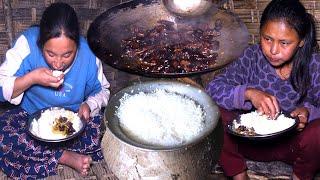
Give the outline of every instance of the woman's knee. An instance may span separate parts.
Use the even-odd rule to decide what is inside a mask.
[[[301,132],[302,134],[302,138],[305,140],[311,139],[312,140],[316,140],[320,139],[320,119],[316,119],[318,120],[311,121],[310,124],[309,122],[303,131]]]
[[[294,160],[293,166],[293,170],[296,175],[301,179],[312,179],[312,178],[320,166],[319,160],[314,156],[320,153],[320,118],[319,120],[313,121],[307,125],[305,129],[299,134],[297,149]]]
[[[299,144],[300,152],[301,150],[304,155],[304,153],[309,154],[313,156],[315,153],[318,154],[320,153],[320,119],[310,122],[302,132],[300,132]]]
[[[220,119],[221,119],[224,126],[225,126],[236,117],[236,113],[232,111],[225,109],[221,107],[219,107],[220,115]]]

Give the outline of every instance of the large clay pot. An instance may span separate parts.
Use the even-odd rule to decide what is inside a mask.
[[[222,143],[222,127],[219,121],[219,113],[218,108],[208,95],[201,89],[192,85],[176,81],[161,81],[151,81],[138,84],[128,87],[120,91],[111,98],[105,112],[106,130],[102,142],[102,149],[105,160],[112,171],[119,179],[157,179],[161,180],[170,179],[189,179],[193,180],[200,179],[206,179],[208,175],[216,163],[220,154]],[[170,147],[153,146],[146,144],[142,144],[132,139],[123,132],[119,126],[119,120],[114,113],[120,104],[119,100],[125,93],[130,94],[134,94],[141,91],[146,92],[150,92],[155,89],[164,89],[170,92],[175,92],[187,96],[195,101],[202,107],[206,114],[204,119],[207,123],[206,128],[193,140],[184,144]]]

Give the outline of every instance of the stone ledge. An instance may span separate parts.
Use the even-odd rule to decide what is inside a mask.
[[[261,162],[248,160],[247,162],[248,172],[248,176],[249,176],[251,180],[284,180],[291,179],[292,170],[291,166],[285,163],[279,161],[265,162]],[[217,178],[220,175],[219,177],[221,177],[221,174],[223,174],[222,168],[218,165],[216,165],[213,170],[212,174],[216,175]],[[318,173],[315,177],[314,179],[316,180],[320,180],[320,173]],[[225,176],[223,178],[227,179]],[[222,179],[220,178],[218,178],[218,179]]]
[[[247,161],[248,173],[249,177],[253,179],[291,179],[292,171],[292,167],[289,165],[279,161],[267,162],[262,162],[250,161],[251,160]]]
[[[288,165],[282,162],[277,161],[271,162],[260,162],[247,160],[248,173],[249,177],[254,180],[256,179],[259,180],[275,179],[280,180],[291,179],[292,170],[291,166]],[[223,174],[222,168],[218,165],[216,165],[213,171],[213,174]]]

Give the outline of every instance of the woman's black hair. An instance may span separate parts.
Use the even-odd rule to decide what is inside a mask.
[[[299,104],[305,98],[310,82],[309,65],[312,58],[312,54],[318,50],[318,45],[316,39],[315,23],[312,15],[306,12],[306,10],[299,0],[272,0],[267,6],[263,12],[260,23],[260,31],[268,21],[275,21],[279,20],[285,22],[296,31],[300,39],[304,41],[304,45],[298,49],[296,53],[293,58],[293,64],[291,73],[290,77],[290,81],[293,87],[300,95]]]
[[[52,38],[56,38],[61,36],[63,34],[67,37],[71,39],[76,43],[77,47],[79,46],[79,35],[80,37],[78,19],[75,10],[69,5],[65,3],[59,2],[51,4],[49,7],[48,6],[45,10],[42,15],[40,22],[40,34],[38,38],[37,44],[40,49],[43,49],[45,43]]]

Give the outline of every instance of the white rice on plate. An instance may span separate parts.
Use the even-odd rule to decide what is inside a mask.
[[[68,110],[61,108],[63,109],[48,109],[44,111],[41,115],[39,119],[33,119],[31,123],[30,130],[31,133],[40,138],[48,140],[54,140],[66,138],[66,135],[59,133],[55,133],[53,130],[54,123],[55,119],[56,119],[60,117],[65,117],[69,120],[68,121],[72,122],[72,127],[73,127],[75,131],[74,133],[79,132],[82,127],[82,123],[77,113],[71,112],[73,111]]]
[[[155,90],[154,92],[148,93],[141,92],[133,95],[125,94],[120,100],[120,105],[117,110],[116,113],[119,119],[120,126],[124,132],[132,138],[146,144],[152,145],[169,146],[178,145],[189,142],[199,134],[205,127],[204,117],[205,115],[203,110],[200,105],[197,105],[195,101],[191,99],[181,95],[163,90]]]
[[[252,111],[252,112],[240,115],[240,122],[236,122],[238,121],[236,120],[233,121],[233,125],[235,129],[239,128],[240,125],[244,126],[248,128],[253,128],[256,134],[265,135],[274,133],[279,132],[285,130],[289,128],[295,124],[295,119],[290,118],[285,116],[284,114],[280,114],[276,120],[273,120],[269,118],[265,115],[261,115],[256,111]]]

